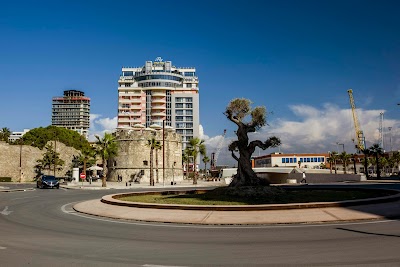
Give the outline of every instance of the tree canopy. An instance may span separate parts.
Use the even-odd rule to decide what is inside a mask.
[[[89,143],[84,136],[80,135],[78,132],[61,127],[52,126],[48,126],[44,128],[43,127],[35,128],[26,133],[22,138],[22,143],[26,145],[30,145],[42,149],[44,148],[48,141],[52,141],[55,140],[63,143],[67,146],[72,147],[78,150],[80,150],[90,147]]]

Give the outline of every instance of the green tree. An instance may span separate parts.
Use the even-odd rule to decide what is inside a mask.
[[[332,165],[333,162],[334,166],[335,174],[337,174],[337,162],[339,158],[338,153],[336,151],[332,151],[330,155],[329,161]]]
[[[189,161],[190,163],[189,151],[186,149],[185,149],[182,154],[182,164],[185,166],[186,163],[186,179],[189,179]]]
[[[379,159],[379,163],[381,167],[384,174],[386,175],[387,171],[387,168],[389,164],[389,160],[385,157],[380,157]]]
[[[341,160],[343,167],[345,175],[347,172],[347,166],[351,157],[351,155],[346,153],[347,152],[343,152],[339,155],[339,159]]]
[[[207,163],[210,162],[210,158],[208,156],[204,156],[202,160],[205,165],[205,170],[204,168],[205,172],[206,178],[207,176]]]
[[[78,150],[81,150],[91,146],[84,136],[80,135],[78,132],[61,127],[52,126],[35,128],[24,134],[22,138],[24,145],[29,145],[43,149],[48,142],[48,141],[52,141],[57,140],[57,142],[61,142],[67,146],[72,147]]]
[[[87,166],[87,164],[92,165],[94,165],[96,162],[96,152],[90,145],[89,147],[85,147],[81,149],[79,157],[80,164],[81,162],[83,166],[83,173],[86,174]]]
[[[383,153],[383,149],[378,145],[380,144],[373,144],[369,149],[370,153],[374,156],[375,160],[376,167],[377,173],[377,178],[379,179],[381,178],[379,156],[381,156]]]
[[[115,138],[112,134],[108,133],[105,133],[103,138],[102,138],[97,135],[96,136],[97,141],[96,144],[96,154],[100,156],[102,160],[103,169],[102,174],[102,187],[106,187],[106,179],[108,172],[108,168],[107,164],[108,160],[109,159],[117,155],[118,151],[117,143]]]
[[[154,186],[155,185],[154,181],[153,164],[153,158],[154,150],[161,146],[160,141],[156,140],[153,136],[152,138],[147,140],[148,141],[147,145],[150,149],[150,186]]]
[[[266,125],[266,107],[261,107],[251,108],[251,101],[247,99],[237,99],[232,100],[228,105],[224,113],[228,119],[238,126],[236,133],[238,140],[232,142],[229,146],[229,151],[231,151],[232,156],[238,163],[238,170],[231,183],[230,186],[253,185],[260,185],[262,181],[252,169],[251,161],[251,157],[257,146],[264,150],[270,147],[275,147],[280,145],[280,139],[276,137],[271,137],[264,142],[257,140],[252,141],[249,143],[248,133],[252,133]],[[243,122],[247,116],[251,117],[250,122]],[[239,157],[234,153],[239,151]]]
[[[363,163],[365,171],[366,178],[368,179],[369,177],[368,167],[370,163],[370,161],[369,156],[371,155],[371,151],[367,148],[363,148],[365,149],[360,150],[363,154],[364,156]]]
[[[195,137],[195,138],[190,139],[188,146],[188,152],[189,156],[193,157],[194,174],[193,183],[193,184],[197,184],[198,174],[196,170],[196,161],[199,154],[203,156],[206,154],[206,148],[204,142],[204,140],[202,140],[199,138]]]
[[[393,153],[392,158],[398,171],[399,171],[400,157],[400,152],[397,151]]]
[[[38,163],[35,167],[35,169],[41,172],[43,170],[48,170],[48,174],[50,175],[52,171],[57,170],[59,171],[63,169],[62,168],[65,162],[59,157],[60,154],[56,152],[53,148],[53,145],[50,143],[45,147],[46,151],[43,155],[43,158],[36,161]]]
[[[9,128],[5,127],[3,127],[0,132],[0,140],[3,141],[9,142],[9,140],[8,140],[11,134],[11,132]]]

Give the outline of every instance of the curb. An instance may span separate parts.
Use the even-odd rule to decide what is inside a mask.
[[[344,207],[379,203],[392,202],[400,199],[400,190],[388,189],[371,189],[351,187],[347,189],[370,190],[368,191],[374,190],[396,192],[397,194],[383,197],[362,199],[358,200],[352,200],[333,202],[322,202],[302,203],[280,204],[250,205],[237,205],[233,206],[229,205],[187,205],[165,204],[144,203],[124,201],[117,199],[118,197],[142,194],[160,194],[160,191],[150,191],[133,193],[117,194],[107,195],[102,197],[101,202],[111,205],[130,207],[139,208],[160,209],[191,210],[225,211],[252,211],[275,210],[306,209],[317,208],[340,207]],[[184,192],[195,191],[195,190],[177,190],[168,192]],[[204,190],[196,190],[199,191],[206,191]]]

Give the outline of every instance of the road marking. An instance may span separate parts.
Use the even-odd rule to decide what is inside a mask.
[[[71,202],[73,203],[69,203],[62,206],[61,209],[62,212],[70,214],[72,213],[76,213],[76,211],[71,208],[71,210],[67,210],[66,207],[70,205],[72,205],[76,203],[79,203],[77,202]]]
[[[9,215],[11,212],[12,214],[12,211],[8,211],[8,206],[6,206],[3,211],[0,212],[0,214],[8,216],[6,215]]]
[[[40,197],[38,196],[33,196],[31,197],[27,197],[17,198],[11,199],[11,201],[21,199],[26,199]]]
[[[187,267],[185,266],[170,265],[156,265],[150,264],[141,265],[144,267]]]
[[[0,250],[1,249],[3,250],[7,248],[5,247],[0,246]]]

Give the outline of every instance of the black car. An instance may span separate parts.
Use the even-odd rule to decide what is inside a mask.
[[[42,176],[38,178],[37,183],[37,188],[59,188],[59,182],[55,177],[55,176],[46,175],[42,175]]]

